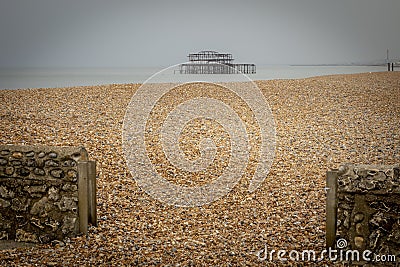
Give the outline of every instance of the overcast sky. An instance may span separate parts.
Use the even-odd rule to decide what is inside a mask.
[[[0,0],[0,67],[120,67],[143,66],[167,66],[187,61],[187,53],[205,50],[233,53],[237,63],[255,63],[259,65],[278,64],[301,64],[367,62],[385,58],[388,47],[392,56],[400,57],[400,0],[286,0],[242,1],[193,1],[77,0]]]

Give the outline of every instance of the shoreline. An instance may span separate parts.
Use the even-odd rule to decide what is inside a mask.
[[[9,89],[9,90],[29,88],[58,88],[84,86],[92,86],[116,84],[124,84],[131,83],[135,84],[145,82],[148,78],[162,69],[160,66],[156,68],[132,68],[110,69],[77,69],[73,70],[69,69],[30,69],[15,71],[4,69],[0,69],[0,90]],[[285,65],[272,65],[268,66],[259,66],[256,74],[249,74],[248,77],[252,80],[298,79],[305,78],[338,74],[336,75],[375,72],[384,72],[386,68],[378,66],[296,66]],[[234,81],[239,79],[234,75],[229,75],[227,76],[221,76],[223,80],[230,79]],[[195,74],[191,75],[185,74],[182,79],[189,77],[196,79],[202,77]],[[216,73],[213,77],[219,77]]]

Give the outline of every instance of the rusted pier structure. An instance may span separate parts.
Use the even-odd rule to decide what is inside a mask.
[[[183,74],[234,74],[238,73],[251,74],[256,74],[256,65],[243,63],[237,64],[233,63],[233,59],[232,54],[224,53],[220,53],[213,51],[202,51],[197,53],[192,53],[188,55],[189,63],[180,64],[179,68],[178,73]]]

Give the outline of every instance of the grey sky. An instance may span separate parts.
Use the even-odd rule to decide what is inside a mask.
[[[119,67],[142,66],[167,66],[185,61],[188,53],[203,50],[213,50],[232,53],[238,62],[256,63],[260,65],[273,64],[344,63],[353,62],[367,62],[385,58],[388,47],[392,56],[400,57],[400,0],[303,0],[225,1],[179,1],[65,0],[0,0],[0,67]]]

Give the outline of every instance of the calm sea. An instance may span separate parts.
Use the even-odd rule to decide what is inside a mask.
[[[114,68],[110,69],[100,68],[70,69],[44,69],[40,68],[34,69],[0,69],[0,89],[37,88],[43,88],[66,87],[86,85],[116,84],[125,83],[142,83],[154,74],[163,69],[162,67],[154,68]],[[385,71],[387,67],[381,66],[258,66],[256,74],[247,75],[250,79],[255,80],[287,79],[304,78],[316,76],[335,74],[349,74],[356,73]],[[235,75],[229,75],[229,80],[235,80]]]

